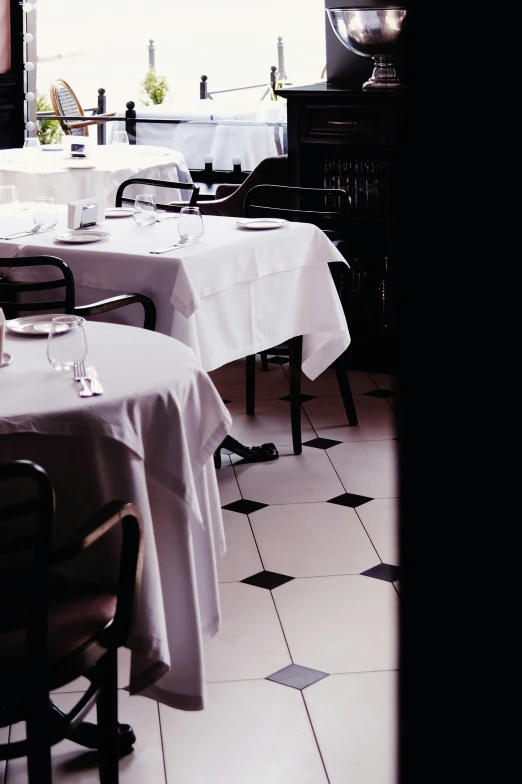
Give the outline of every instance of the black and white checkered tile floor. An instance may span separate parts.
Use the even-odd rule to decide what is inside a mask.
[[[225,456],[218,474],[228,549],[219,569],[223,627],[206,648],[207,709],[187,714],[120,691],[121,716],[135,728],[138,738],[134,753],[121,761],[121,784],[389,784],[395,784],[399,574],[396,534],[397,469],[394,378],[354,371],[350,375],[359,421],[359,427],[348,428],[333,372],[328,371],[313,383],[303,377],[303,455],[295,456],[292,452],[287,379],[284,360],[269,363],[269,372],[256,371],[256,417],[244,414],[244,362],[233,363],[211,374],[234,419],[233,436],[248,445],[272,441],[279,446],[280,459],[265,464],[245,464],[235,456]],[[93,784],[98,780],[94,760],[66,741],[53,753],[55,782]],[[5,784],[25,783],[25,761],[10,762]],[[77,695],[57,694],[56,701],[64,710]],[[122,686],[129,657],[122,651]]]

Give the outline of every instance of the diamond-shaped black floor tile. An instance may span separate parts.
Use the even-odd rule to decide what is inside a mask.
[[[244,514],[249,514],[265,507],[267,504],[260,503],[253,501],[245,499],[242,499],[226,505],[221,508],[232,511]]]
[[[334,440],[322,438],[319,437],[302,443],[305,446],[321,449],[327,449],[339,444],[343,442]]]
[[[361,505],[370,501],[373,500],[372,498],[354,494],[346,493],[329,500],[327,502],[341,505],[352,508],[356,508]]]
[[[381,563],[361,573],[362,575],[390,582],[394,582],[400,578],[400,567],[393,565]]]
[[[296,664],[292,664],[266,677],[266,679],[287,686],[301,690],[322,679],[328,676],[328,673],[305,667]]]
[[[388,398],[397,394],[393,390],[381,389],[376,389],[363,394],[367,396],[371,396],[379,398]]]
[[[234,401],[232,401],[227,399],[222,399],[222,401],[225,405],[230,403]]]
[[[262,571],[242,580],[241,582],[258,587],[270,590],[276,588],[285,583],[294,579],[294,577],[269,571]]]
[[[304,394],[300,394],[300,402],[303,403],[316,398],[317,396],[308,395]],[[280,400],[288,402],[291,400],[290,395],[289,395],[279,398]]]
[[[288,357],[278,356],[268,357],[267,362],[270,363],[277,364],[281,365],[286,364],[290,361]]]

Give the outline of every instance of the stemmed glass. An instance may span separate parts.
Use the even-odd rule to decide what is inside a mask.
[[[123,131],[119,131],[114,133],[111,141],[111,145],[129,145],[129,138],[127,132]]]
[[[36,200],[33,219],[36,226],[38,226],[40,230],[50,229],[55,227],[58,221],[58,217],[55,199],[52,197],[38,197]]]
[[[83,326],[86,319],[76,316],[58,316],[53,318],[48,338],[47,354],[49,362],[56,371],[72,370],[75,362],[84,361],[87,355],[87,343]]]
[[[41,145],[39,139],[36,137],[29,137],[25,140],[24,144],[24,148],[26,149],[39,150],[41,149]]]
[[[19,198],[16,186],[11,185],[0,186],[0,212],[14,211],[18,210],[20,206]]]
[[[179,212],[178,231],[181,239],[187,242],[194,243],[199,242],[204,232],[203,219],[199,207],[183,207]]]
[[[133,212],[133,216],[136,224],[142,226],[151,226],[155,224],[157,220],[157,207],[154,196],[150,194],[140,194],[136,197]]]

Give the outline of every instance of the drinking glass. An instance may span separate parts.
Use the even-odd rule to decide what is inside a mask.
[[[11,211],[15,211],[20,208],[20,204],[16,186],[10,185],[3,186],[0,186],[0,209],[2,212]]]
[[[129,145],[129,138],[127,132],[123,131],[119,131],[114,133],[111,141],[111,145]]]
[[[57,225],[58,217],[55,199],[52,197],[37,197],[35,204],[35,208],[33,217],[35,225],[42,229],[50,229]]]
[[[25,140],[24,144],[24,148],[27,149],[39,150],[41,149],[41,145],[39,139],[36,137],[29,137]]]
[[[181,239],[186,238],[186,242],[199,242],[204,232],[203,219],[199,207],[183,207],[179,212],[178,231]]]
[[[140,194],[136,197],[133,212],[133,216],[136,224],[142,226],[151,226],[155,224],[157,220],[157,207],[154,196],[150,194]]]
[[[56,371],[72,370],[75,362],[84,361],[87,355],[87,343],[83,326],[86,319],[76,316],[58,316],[53,318],[48,338],[47,354],[49,362]]]

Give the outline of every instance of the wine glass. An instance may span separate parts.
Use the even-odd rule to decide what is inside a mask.
[[[181,238],[188,242],[199,242],[204,232],[203,219],[199,207],[183,207],[179,212],[178,231]]]
[[[50,229],[57,225],[58,217],[55,200],[53,197],[37,197],[35,204],[35,208],[33,217],[35,225],[39,227],[39,229]]]
[[[138,194],[135,200],[133,211],[133,216],[136,224],[140,226],[151,226],[155,224],[157,220],[157,207],[154,196],[150,194]]]
[[[58,316],[53,318],[48,338],[47,353],[48,359],[52,367],[57,371],[72,370],[75,362],[84,361],[87,355],[87,343],[83,326],[86,319],[76,316]]]
[[[38,137],[29,137],[25,139],[24,146],[25,149],[39,150],[41,149],[41,145],[39,140]]]
[[[127,132],[123,131],[119,131],[114,133],[111,141],[111,145],[129,145],[129,138]]]
[[[18,210],[20,207],[18,192],[16,186],[11,185],[0,186],[0,212],[10,212]]]

